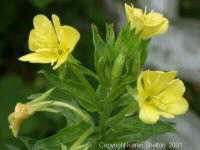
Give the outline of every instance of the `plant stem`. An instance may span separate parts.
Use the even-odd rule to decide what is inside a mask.
[[[52,103],[52,105],[57,106],[59,106],[67,108],[79,115],[84,121],[91,124],[92,125],[94,125],[93,121],[85,114],[79,109],[69,104],[62,102],[56,101]]]
[[[98,110],[100,110],[100,107],[96,100],[96,93],[94,89],[88,81],[79,71],[80,70],[77,70],[74,66],[69,64],[70,65],[68,65],[73,72],[80,80],[85,87],[89,93],[93,100],[93,102],[97,107]]]
[[[94,89],[88,81],[75,67],[71,65],[69,65],[70,68],[73,72],[80,80],[87,89],[93,99],[97,98],[96,97],[96,93]]]
[[[75,147],[79,145],[83,142],[84,142],[84,141],[88,136],[94,132],[93,128],[88,128],[90,129],[87,129],[79,139],[71,146],[70,150],[71,150]]]
[[[101,113],[100,118],[100,126],[99,124],[102,138],[103,140],[106,130],[106,124],[105,123],[107,119],[110,115],[110,114],[112,111],[112,106],[110,103],[106,104],[104,111]]]

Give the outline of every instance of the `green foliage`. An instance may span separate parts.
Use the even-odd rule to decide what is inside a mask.
[[[19,150],[21,149],[17,147],[12,145],[7,144],[6,146],[8,149],[9,150]]]
[[[148,43],[149,44],[150,43],[150,39],[146,40],[141,40],[140,37],[140,33],[136,34],[134,30],[132,30],[129,26],[121,29],[117,37],[118,38],[115,38],[114,29],[113,30],[113,25],[106,25],[107,34],[106,35],[106,41],[105,43],[99,34],[96,26],[92,24],[93,36],[93,40],[95,51],[94,50],[96,72],[100,82],[104,87],[109,87],[111,84],[114,89],[116,85],[121,84],[127,84],[132,82],[137,79],[137,75],[140,70],[140,69],[144,64],[146,60]]]
[[[88,114],[92,112],[98,114],[99,118],[95,122],[95,124],[91,124],[93,129],[89,132],[83,133],[90,125],[81,121],[81,116],[77,117],[77,114],[58,107],[52,107],[57,110],[66,118],[68,123],[66,128],[63,129],[55,135],[49,138],[38,141],[33,147],[33,150],[46,149],[64,149],[68,148],[73,149],[86,149],[89,147],[93,149],[98,149],[98,143],[102,141],[111,143],[124,142],[130,142],[143,141],[153,136],[159,135],[168,132],[175,132],[173,124],[161,121],[160,121],[153,125],[142,123],[138,117],[134,117],[134,113],[138,111],[138,102],[134,99],[135,97],[131,91],[136,85],[136,80],[141,68],[144,64],[146,60],[148,44],[150,43],[150,39],[146,40],[140,39],[140,33],[136,34],[134,30],[131,30],[129,26],[122,28],[116,39],[114,32],[113,25],[106,25],[106,40],[104,41],[99,34],[96,26],[92,25],[94,47],[95,49],[94,53],[95,61],[96,74],[81,65],[76,59],[71,56],[67,65],[66,69],[70,70],[73,74],[69,74],[69,71],[63,70],[67,74],[60,78],[56,75],[44,70],[40,71],[39,73],[43,74],[46,78],[49,81],[60,90],[70,95],[76,101],[66,102],[69,104],[79,109],[80,111],[85,112],[90,119],[94,118]],[[87,80],[84,75],[89,75],[100,82],[96,90]],[[51,96],[47,100],[65,102],[66,100]],[[38,94],[32,96],[28,98],[37,98]],[[78,80],[70,76],[75,76],[80,80]],[[89,146],[86,142],[90,142]],[[68,76],[66,80],[65,76]]]
[[[74,81],[73,80],[65,79],[62,81],[56,76],[52,74],[49,72],[43,70],[38,73],[40,73],[44,74],[47,79],[48,80],[52,83],[59,88],[60,88],[65,91],[70,92],[68,93],[76,97],[80,104],[89,111],[96,111],[95,104],[93,104],[93,103],[90,96],[87,91],[82,84]]]
[[[85,122],[80,122],[80,123],[73,125],[71,125],[63,129],[57,133],[57,134],[50,137],[46,139],[43,139],[35,143],[35,144],[32,149],[33,150],[50,149],[56,150],[60,150],[61,146],[62,145],[66,145],[67,147],[69,146],[84,133],[85,130],[89,127],[88,124],[84,123]]]
[[[32,150],[33,145],[36,143],[36,140],[28,137],[19,136],[21,137],[18,137],[25,145],[27,149],[28,150]]]
[[[140,142],[146,140],[151,137],[154,136],[162,134],[168,132],[176,132],[176,131],[173,126],[174,124],[166,122],[160,121],[155,124],[146,124],[142,122],[139,118],[135,117],[131,117],[125,119],[119,123],[116,123],[112,125],[112,127],[113,131],[109,132],[109,133],[106,138],[106,141],[109,142],[113,143],[126,142]]]
[[[57,91],[64,93],[69,97],[61,97],[52,93],[51,93],[54,89],[49,90],[43,94],[37,93],[30,96],[27,98],[33,100],[27,104],[33,104],[41,102],[45,99],[48,104],[43,111],[54,112],[63,116],[64,116],[67,122],[66,127],[62,129],[55,135],[36,141],[30,138],[20,137],[19,139],[23,141],[28,149],[29,150],[40,150],[44,149],[55,150],[76,150],[99,149],[98,145],[101,141],[110,143],[133,142],[143,141],[154,136],[166,133],[167,132],[175,132],[174,124],[160,121],[152,125],[141,122],[139,118],[134,116],[139,108],[138,103],[135,99],[135,93],[131,91],[136,88],[136,82],[139,73],[146,60],[148,45],[151,39],[143,40],[140,37],[140,33],[136,34],[129,26],[122,28],[118,35],[115,36],[113,25],[106,25],[106,38],[105,42],[99,34],[96,26],[92,25],[93,36],[95,64],[96,73],[82,66],[80,62],[76,60],[73,56],[69,56],[68,61],[62,65],[57,74],[44,70],[39,71],[47,80],[55,86]],[[98,81],[97,89],[93,87],[85,76],[87,75]]]

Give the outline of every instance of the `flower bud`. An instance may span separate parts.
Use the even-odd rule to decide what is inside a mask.
[[[122,53],[120,53],[116,59],[113,66],[112,70],[112,74],[111,79],[112,87],[114,87],[119,81],[120,77],[121,77],[125,62],[125,55]]]

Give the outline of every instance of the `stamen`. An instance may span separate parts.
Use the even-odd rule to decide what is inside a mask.
[[[147,12],[147,5],[145,5],[145,9],[144,14],[145,16]]]
[[[131,7],[134,8],[133,4],[131,4]]]
[[[155,11],[153,10],[149,13],[153,13]]]

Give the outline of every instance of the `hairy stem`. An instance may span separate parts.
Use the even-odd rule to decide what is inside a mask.
[[[84,113],[79,109],[69,104],[62,102],[56,101],[52,103],[52,106],[59,106],[64,107],[74,112],[80,116],[84,121],[91,124],[92,126],[94,124],[92,120]]]

